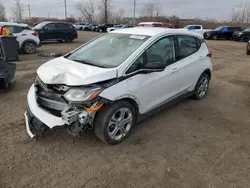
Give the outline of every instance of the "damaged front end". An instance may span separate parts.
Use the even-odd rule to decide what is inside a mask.
[[[46,131],[54,129],[58,127],[66,127],[71,135],[79,137],[81,133],[93,128],[94,120],[96,112],[102,108],[102,107],[107,101],[98,95],[105,89],[99,85],[93,85],[81,87],[75,86],[55,85],[45,84],[42,80],[37,77],[35,82],[31,88],[28,94],[28,109],[25,114],[26,124],[27,131],[30,137],[39,136],[43,136]]]

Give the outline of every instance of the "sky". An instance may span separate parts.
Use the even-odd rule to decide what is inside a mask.
[[[158,3],[162,9],[162,13],[167,16],[176,15],[182,18],[210,18],[220,20],[230,20],[231,18],[233,7],[238,4],[240,4],[241,0],[136,0],[136,10],[138,17],[141,9],[144,5],[151,2]],[[24,13],[27,18],[29,16],[28,5],[30,5],[31,11],[31,15],[35,17],[57,17],[64,18],[64,0],[20,0],[24,7]],[[133,4],[134,0],[112,0],[112,11],[117,11],[120,9],[125,9],[125,16],[132,17],[133,15]],[[75,7],[76,3],[82,0],[67,0],[68,15],[72,15],[78,17],[79,15]],[[14,0],[0,0],[5,6],[8,19],[12,16],[12,8],[14,4]],[[91,0],[97,2],[100,0]]]

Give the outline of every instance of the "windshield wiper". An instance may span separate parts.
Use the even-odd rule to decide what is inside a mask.
[[[80,60],[72,59],[72,61],[73,61],[85,64],[94,66],[104,68],[108,68],[104,65],[94,64],[94,63],[84,60]]]

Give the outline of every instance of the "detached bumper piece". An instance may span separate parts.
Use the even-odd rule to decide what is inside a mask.
[[[49,130],[49,127],[48,127],[43,123],[35,117],[34,116],[30,111],[28,108],[26,112],[25,113],[25,115],[26,127],[28,135],[32,138],[36,136],[41,136],[43,137],[45,132]]]

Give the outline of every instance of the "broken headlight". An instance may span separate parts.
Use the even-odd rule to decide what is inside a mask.
[[[64,96],[65,99],[70,102],[75,103],[79,103],[87,101],[90,101],[96,98],[103,90],[102,88],[82,88],[84,89],[78,88],[80,89],[70,89]]]

